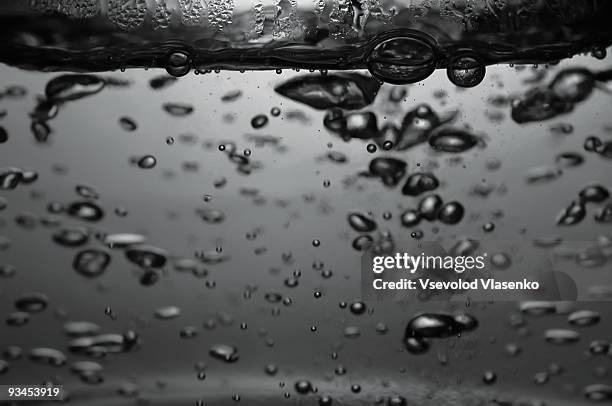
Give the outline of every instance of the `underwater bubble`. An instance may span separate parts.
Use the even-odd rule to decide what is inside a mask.
[[[592,384],[584,388],[583,393],[586,399],[595,402],[604,402],[612,400],[612,385],[604,384]]]
[[[181,311],[179,307],[173,306],[166,306],[168,307],[163,307],[155,310],[155,317],[159,319],[164,320],[173,319],[179,316],[180,316]]]
[[[405,161],[399,159],[387,157],[379,157],[381,158],[376,158],[370,161],[369,170],[371,174],[381,179],[386,186],[393,187],[397,185],[406,172],[407,164]]]
[[[180,77],[184,76],[189,73],[191,68],[190,63],[190,58],[188,54],[184,52],[180,51],[176,51],[169,55],[165,68],[166,68],[167,73],[175,77]]]
[[[17,272],[17,269],[13,266],[9,264],[0,264],[0,278],[11,278],[15,276]]]
[[[59,76],[49,81],[45,88],[45,95],[47,99],[61,102],[72,101],[98,93],[104,88],[106,84],[105,80],[95,75],[79,74],[68,74]]]
[[[72,266],[75,271],[83,276],[90,278],[97,277],[104,273],[111,261],[111,255],[104,251],[99,249],[87,249],[79,252],[74,258]]]
[[[564,329],[550,329],[545,331],[544,336],[545,341],[551,344],[564,345],[572,344],[578,342],[580,339],[580,334],[574,330]]]
[[[104,216],[104,211],[96,204],[92,202],[88,201],[80,201],[78,202],[74,202],[68,205],[66,212],[69,216],[77,218],[85,221],[92,222],[96,222],[101,220]]]
[[[0,168],[0,190],[13,190],[17,188],[17,186],[23,183],[23,172],[21,169],[10,167],[5,168]]]
[[[367,58],[369,69],[371,74],[382,81],[394,84],[401,84],[416,83],[430,76],[436,68],[437,61],[436,52],[433,47],[425,38],[420,38],[416,36],[403,36],[387,39],[377,44],[372,50]]]
[[[9,137],[8,138],[8,133],[4,127],[0,126],[0,144],[6,143]]]
[[[459,223],[462,219],[464,215],[465,210],[462,204],[456,201],[452,201],[444,204],[438,212],[438,220],[443,223],[451,225]]]
[[[412,227],[417,226],[421,219],[420,213],[416,210],[412,209],[407,209],[409,210],[404,211],[401,216],[400,218],[401,224],[405,227]]]
[[[360,109],[372,103],[380,87],[380,83],[373,78],[354,73],[343,73],[323,76],[319,75],[310,75],[293,78],[275,88],[276,92],[295,101],[305,104],[316,109],[330,109],[335,107],[349,110]]]
[[[151,169],[155,167],[157,163],[157,161],[155,157],[151,155],[145,155],[137,159],[137,166],[142,169]]]
[[[419,201],[418,210],[420,217],[431,221],[435,220],[443,204],[441,197],[435,194],[431,194],[424,197]]]
[[[76,193],[81,197],[88,199],[92,199],[95,200],[99,198],[99,196],[96,190],[91,186],[87,185],[84,185],[80,184],[82,185],[77,185],[75,189]]]
[[[576,311],[572,313],[568,316],[568,322],[573,325],[582,327],[585,326],[590,326],[595,325],[599,323],[601,319],[601,315],[597,312],[588,310],[582,310],[580,311]]]
[[[8,326],[15,327],[19,327],[25,325],[29,322],[30,318],[30,314],[26,312],[21,311],[17,311],[12,313],[8,315],[5,321]]]
[[[221,97],[221,101],[227,103],[232,102],[237,100],[241,97],[243,93],[241,90],[237,89],[236,90],[232,90],[226,93]]]
[[[606,224],[612,223],[612,203],[610,203],[599,209],[595,216],[595,221],[599,223]]]
[[[233,346],[224,344],[218,344],[211,347],[209,351],[209,355],[214,358],[227,363],[233,363],[238,361],[239,357],[237,348]]]
[[[263,114],[259,114],[252,118],[251,122],[251,126],[255,129],[259,129],[262,128],[268,124],[269,120],[267,116]]]
[[[349,308],[350,312],[355,315],[359,315],[364,314],[367,309],[367,307],[365,303],[360,301],[356,301],[350,304]]]
[[[309,381],[305,380],[300,380],[295,383],[294,387],[297,393],[304,395],[309,393],[313,391],[313,389],[312,385]]]
[[[220,210],[216,209],[198,209],[197,212],[201,219],[208,223],[213,224],[221,223],[225,220],[226,216],[224,212]]]
[[[21,311],[29,313],[38,313],[44,311],[48,306],[49,299],[44,293],[33,292],[22,295],[14,301],[15,308]]]
[[[364,251],[368,250],[372,245],[374,241],[372,237],[369,235],[362,235],[355,238],[352,243],[352,247],[356,250],[361,252]]]
[[[168,254],[165,250],[150,245],[140,244],[129,247],[125,252],[126,258],[131,262],[143,268],[160,268],[164,266],[167,260]]]
[[[36,141],[40,143],[45,143],[49,141],[49,138],[52,132],[52,130],[46,122],[40,121],[32,121],[30,129]]]
[[[65,333],[70,336],[75,337],[79,337],[96,335],[100,330],[100,326],[94,323],[86,321],[73,321],[69,322],[66,322],[63,327]]]
[[[521,124],[538,121],[543,121],[572,111],[574,107],[573,103],[565,99],[552,90],[548,89],[537,88],[529,91],[520,99],[513,101],[512,106],[512,119],[517,123]]]
[[[149,81],[149,85],[152,89],[156,90],[160,90],[169,86],[177,81],[176,77],[170,76],[158,76],[153,78]]]
[[[483,383],[488,384],[494,384],[497,380],[497,376],[495,372],[491,371],[485,371],[482,376],[482,379]]]
[[[183,103],[166,103],[162,105],[163,110],[169,114],[176,117],[184,117],[189,115],[194,112],[194,108],[192,105]]]
[[[579,199],[585,202],[601,203],[608,199],[610,196],[608,189],[601,185],[589,185],[583,189],[579,193]]]
[[[402,194],[410,196],[417,196],[423,193],[435,190],[439,186],[439,182],[437,178],[431,173],[418,172],[408,176],[405,184],[402,189]]]
[[[371,218],[365,214],[358,212],[353,212],[349,214],[348,219],[349,224],[355,231],[360,232],[369,232],[374,231],[377,227],[376,222]]]
[[[462,323],[460,323],[451,315],[443,313],[425,313],[413,317],[409,322],[405,330],[405,337],[428,338],[445,338],[456,335],[464,331],[465,327]]]
[[[146,237],[142,235],[138,234],[124,233],[118,233],[116,234],[109,234],[104,237],[104,244],[112,248],[121,248],[137,244],[142,244],[146,241]]]
[[[396,145],[396,150],[402,151],[413,147],[427,141],[433,130],[440,126],[441,120],[437,113],[427,104],[419,104],[413,109],[407,112],[403,119],[397,137],[397,141],[393,143]]]
[[[557,308],[555,303],[550,301],[529,301],[520,303],[519,310],[523,313],[527,315],[534,316],[540,316],[545,315],[552,314],[556,313]]]
[[[355,326],[347,326],[346,328],[345,326],[343,333],[344,337],[352,339],[358,338],[361,334],[361,331],[359,327]]]
[[[455,85],[459,87],[468,88],[474,87],[481,83],[485,76],[486,72],[486,68],[484,64],[477,56],[468,54],[458,55],[452,58],[447,69],[447,75],[450,81]]]
[[[80,227],[72,227],[70,228],[64,228],[53,234],[53,241],[63,246],[68,247],[77,247],[83,245],[87,243],[89,239],[89,233],[87,229]]]
[[[563,70],[556,74],[554,78],[550,83],[548,87],[557,95],[566,100],[575,103],[586,100],[594,88],[596,83],[593,75],[588,69],[582,68],[569,68]]]
[[[564,226],[569,226],[577,224],[581,222],[585,218],[586,214],[586,208],[583,202],[574,201],[558,215],[557,220],[557,224]]]
[[[589,136],[585,139],[583,147],[585,151],[592,152],[596,152],[600,149],[603,144],[603,143],[600,138],[599,138],[595,136]]]
[[[337,131],[343,139],[347,141],[352,138],[361,139],[368,139],[376,137],[378,134],[378,127],[376,115],[371,112],[361,112],[357,113],[349,113],[341,118],[342,121],[339,128]]]
[[[478,144],[479,139],[473,134],[461,129],[449,127],[444,127],[434,132],[429,138],[428,141],[430,145],[434,150],[439,151],[453,153],[463,152],[472,148]]]
[[[50,348],[34,348],[30,351],[29,356],[31,361],[38,363],[59,367],[65,365],[67,359],[65,355],[60,351],[56,349]]]
[[[538,184],[550,182],[555,180],[561,177],[563,173],[561,169],[553,166],[537,166],[527,170],[525,174],[526,182],[529,184]]]
[[[119,119],[119,124],[120,126],[124,131],[131,132],[135,131],[138,127],[137,123],[132,119],[128,117],[124,116]]]
[[[602,340],[593,340],[589,345],[589,352],[594,355],[604,355],[608,354],[609,351],[611,346],[609,342]]]
[[[409,352],[416,355],[425,353],[429,350],[430,346],[428,339],[417,337],[413,337],[405,336],[403,341],[405,349]]]
[[[479,323],[477,319],[473,315],[465,313],[454,314],[454,321],[460,325],[463,332],[470,332],[475,330],[479,327]]]
[[[497,269],[502,270],[507,269],[512,265],[512,261],[509,255],[505,253],[494,253],[491,257],[491,264]]]
[[[577,153],[571,152],[567,152],[565,153],[561,153],[555,157],[555,162],[562,167],[568,168],[572,167],[576,167],[582,165],[585,160],[583,156]]]

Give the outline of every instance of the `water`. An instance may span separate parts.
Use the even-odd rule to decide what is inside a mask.
[[[0,121],[0,308],[4,323],[0,331],[0,384],[62,384],[69,393],[69,403],[83,405],[365,404],[408,405],[585,405],[610,403],[611,236],[610,161],[612,142],[610,57],[590,50],[595,40],[587,34],[589,54],[565,59],[566,48],[550,42],[501,52],[475,40],[458,50],[423,31],[381,31],[363,40],[358,34],[369,19],[353,17],[346,1],[312,11],[329,15],[329,52],[310,62],[312,50],[273,49],[229,52],[213,62],[203,62],[214,45],[159,38],[162,49],[121,41],[147,35],[148,24],[162,32],[207,21],[229,38],[241,29],[239,2],[212,2],[206,15],[195,2],[179,1],[180,15],[167,2],[155,1],[155,20],[139,1],[126,3],[123,13],[102,13],[112,23],[90,38],[94,45],[115,38],[119,43],[80,55],[76,51],[83,38],[67,33],[86,24],[78,20],[54,27],[55,17],[29,16],[21,37],[30,40],[53,25],[57,35],[46,40],[62,42],[69,52],[34,47],[15,54],[12,41],[1,46]],[[603,275],[588,286],[591,301],[491,300],[440,301],[411,294],[409,301],[363,300],[361,289],[362,251],[390,252],[416,242],[438,241],[458,255],[466,255],[487,241],[521,241],[588,275]],[[280,1],[274,25],[260,2],[253,3],[250,38],[287,39],[287,33],[300,33],[306,14],[291,1]],[[530,265],[519,243],[490,252],[493,273]],[[390,17],[368,1],[369,18],[380,21]],[[81,2],[69,11],[86,17],[96,10]],[[3,16],[3,33],[12,32],[20,18]],[[588,242],[586,248],[572,248],[572,242]],[[338,54],[346,58],[346,64],[338,67]],[[81,73],[63,72],[78,67]]]

